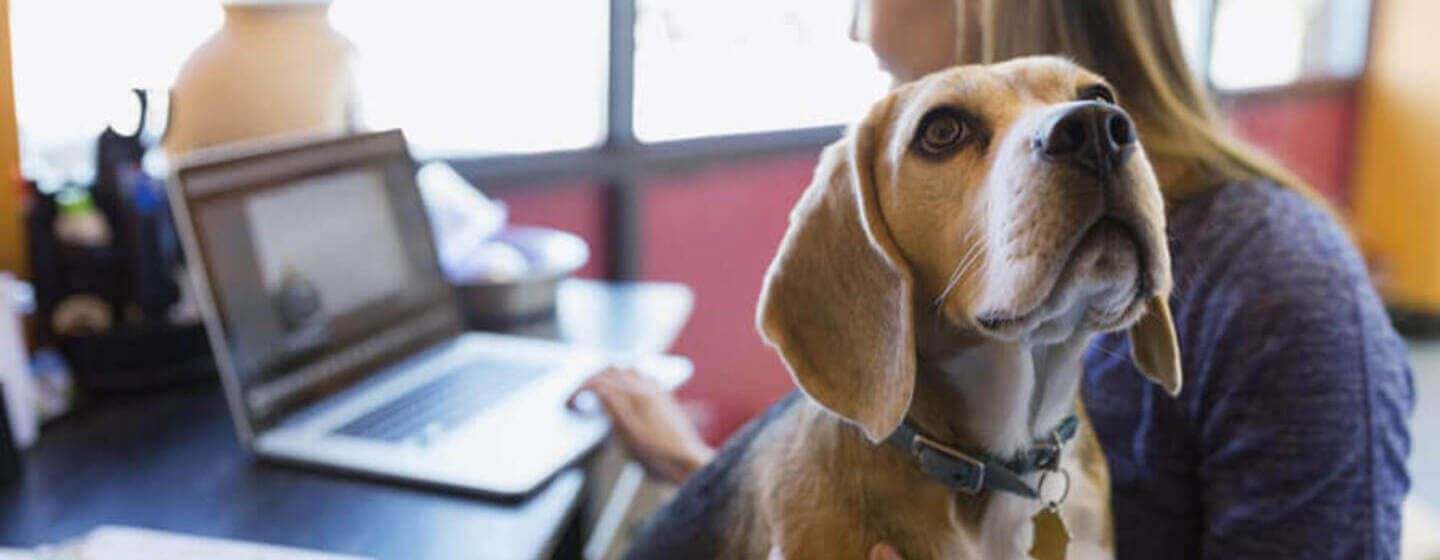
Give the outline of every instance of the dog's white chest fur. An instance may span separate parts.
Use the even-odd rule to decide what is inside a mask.
[[[1022,345],[989,345],[945,359],[937,363],[947,386],[961,398],[970,432],[996,449],[1017,449],[1037,439],[1043,430],[1057,425],[1073,412],[1083,417],[1083,408],[1076,397],[1082,343],[1034,349]],[[1072,538],[1066,558],[1113,558],[1108,472],[1092,429],[1086,420],[1061,456],[1061,468],[1069,473],[1070,489],[1059,509]],[[1004,493],[994,494],[984,516],[978,542],[961,546],[975,551],[974,558],[1026,558],[1033,541],[1033,518],[1050,500],[1061,498],[1066,476],[1057,474],[1045,479],[1040,501]],[[1042,484],[1038,473],[1024,477],[1034,486]]]

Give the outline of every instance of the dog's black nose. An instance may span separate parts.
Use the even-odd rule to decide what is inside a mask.
[[[1045,160],[1072,165],[1088,170],[1103,178],[1108,177],[1122,166],[1134,150],[1136,139],[1132,122],[1125,113],[1113,105],[1097,102],[1085,102],[1057,111],[1043,122],[1033,140],[1033,147],[1038,155]]]

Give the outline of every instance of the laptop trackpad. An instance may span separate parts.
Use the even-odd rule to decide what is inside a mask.
[[[517,363],[498,360],[482,360],[468,359],[449,367],[446,371],[336,428],[334,434],[393,443],[413,443],[427,445],[436,441],[455,428],[541,378],[558,364]]]

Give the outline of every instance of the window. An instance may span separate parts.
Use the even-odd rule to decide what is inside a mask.
[[[1370,9],[1370,0],[1215,0],[1213,6],[1212,39],[1208,68],[1210,82],[1217,90],[1230,91],[1275,87],[1304,82],[1354,78],[1362,71],[1366,56]]]
[[[450,0],[346,0],[334,3],[330,14],[334,27],[357,45],[358,114],[370,128],[403,127],[421,155],[451,157],[587,149],[604,139],[610,22],[607,0],[529,0],[522,2]],[[889,80],[867,48],[846,38],[852,3],[826,0],[635,0],[633,132],[643,143],[848,123],[885,90]],[[87,17],[75,17],[72,4],[47,0],[11,0],[17,110],[27,173],[56,173],[84,183],[94,137],[108,122],[133,122],[132,86],[164,91],[189,53],[221,25],[220,0],[135,0],[86,3]],[[1190,58],[1217,90],[1234,91],[1357,76],[1365,61],[1370,0],[1173,0],[1182,41]]]
[[[839,136],[840,124],[855,120],[890,84],[867,47],[847,39],[852,3],[838,0],[339,0],[330,5],[330,24],[355,45],[356,114],[365,128],[402,128],[419,158],[449,158],[470,180],[488,187],[583,177],[606,189],[610,276],[626,279],[638,273],[638,230],[631,222],[638,213],[642,175],[652,168],[681,166],[772,150],[816,147]],[[138,0],[86,2],[84,17],[77,16],[73,3],[44,0],[9,0],[23,172],[49,190],[91,183],[96,136],[112,121],[122,131],[136,122],[132,87],[152,90],[152,133],[162,129],[166,91],[189,54],[223,25],[222,0]],[[607,130],[610,108],[633,130]],[[702,138],[764,131],[778,132],[760,137]],[[628,45],[610,45],[613,37],[634,37],[633,57]],[[610,92],[631,93],[611,100]]]
[[[425,0],[398,2],[381,0],[343,0],[331,6],[331,24],[357,46],[356,70],[360,118],[369,129],[404,128],[408,141],[424,156],[443,156],[578,149],[598,144],[604,135],[608,49],[608,4],[602,0],[535,0],[513,1]]]
[[[637,0],[634,127],[637,138],[645,142],[837,124],[852,121],[889,87],[889,79],[867,47],[847,39],[852,2],[828,0]]]
[[[362,122],[370,128],[402,127],[422,156],[577,149],[597,144],[603,136],[609,6],[602,0],[533,0],[510,2],[344,0],[332,5],[331,24],[356,45],[355,69]],[[11,0],[17,112],[28,174],[59,172],[69,182],[88,183],[95,136],[110,122],[133,126],[134,102],[129,88],[140,87],[164,93],[191,52],[223,24],[219,0],[134,0],[86,3],[86,17],[76,17],[74,4],[49,0]]]
[[[1208,27],[1210,3],[1206,0],[1172,0],[1172,11],[1176,23],[1179,40],[1189,66],[1197,71],[1205,68],[1204,58],[1206,51],[1206,41],[1209,35]]]
[[[16,110],[19,127],[23,167],[27,175],[52,188],[64,183],[89,184],[93,170],[93,142],[112,121],[123,132],[135,124],[135,100],[129,89],[139,87],[164,91],[190,52],[220,25],[222,14],[218,2],[190,0],[129,0],[122,2],[86,2],[82,11],[72,3],[49,0],[10,0],[11,34]]]

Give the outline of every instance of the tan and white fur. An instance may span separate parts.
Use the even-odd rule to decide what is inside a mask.
[[[1096,333],[1128,329],[1137,366],[1173,395],[1181,383],[1175,336],[1165,301],[1171,285],[1162,200],[1155,176],[1126,119],[1104,121],[1106,139],[1133,136],[1115,167],[1103,173],[1049,156],[1058,115],[1085,108],[1122,115],[1103,79],[1060,58],[1044,57],[945,70],[893,90],[822,156],[813,181],[791,214],[790,226],[766,277],[756,319],[762,335],[779,353],[807,398],[764,427],[746,453],[737,504],[727,512],[734,532],[726,556],[762,559],[775,547],[789,560],[863,558],[876,542],[890,543],[906,558],[1025,558],[1032,518],[1044,504],[1005,492],[960,493],[927,478],[909,455],[883,441],[904,420],[949,446],[1008,457],[1042,437],[1077,409],[1083,352]],[[1066,449],[1061,460],[1073,483],[1061,513],[1074,535],[1069,558],[1113,557],[1107,470],[1094,435],[1086,422]],[[1060,492],[1048,482],[1042,492],[1051,497]]]

